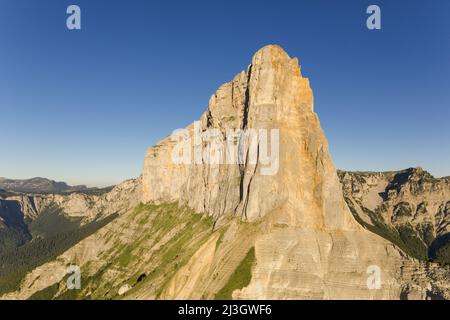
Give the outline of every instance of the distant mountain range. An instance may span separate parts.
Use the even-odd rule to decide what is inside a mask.
[[[11,195],[13,194],[5,190],[1,189],[0,190],[0,197],[6,197]]]
[[[7,191],[11,192],[28,193],[61,193],[88,190],[87,186],[83,185],[71,186],[64,182],[57,182],[53,180],[48,179],[39,177],[28,179],[21,180],[11,179],[0,177],[0,190],[3,189],[3,192]]]

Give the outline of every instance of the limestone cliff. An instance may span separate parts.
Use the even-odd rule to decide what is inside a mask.
[[[201,127],[203,132],[210,128],[218,128],[222,133],[229,127],[279,129],[279,169],[275,175],[261,175],[260,164],[252,165],[245,163],[240,166],[210,165],[201,161],[194,165],[174,165],[170,158],[174,144],[169,138],[147,151],[143,176],[144,200],[150,202],[175,200],[187,205],[199,212],[204,212],[220,219],[223,215],[238,216],[245,220],[260,223],[260,229],[254,239],[256,265],[253,269],[250,285],[233,293],[234,298],[399,298],[405,285],[401,269],[405,267],[420,270],[420,264],[409,260],[389,242],[363,229],[354,219],[344,200],[337,174],[329,153],[327,142],[313,108],[313,95],[308,80],[301,75],[297,59],[291,59],[279,46],[269,45],[256,52],[246,73],[240,73],[231,82],[224,85],[211,97],[208,110],[201,118]],[[383,284],[379,290],[369,290],[366,284],[368,268],[373,265],[379,266],[382,271]],[[193,292],[184,287],[177,290],[171,290],[167,297],[199,297]],[[427,289],[418,285],[417,289],[424,295]],[[184,276],[188,277],[189,271],[185,270]]]
[[[111,298],[138,299],[205,299],[224,298],[247,299],[385,299],[450,297],[448,268],[414,259],[393,243],[374,233],[357,222],[345,200],[341,184],[329,153],[327,142],[313,107],[313,95],[308,79],[302,76],[297,58],[290,58],[280,46],[270,45],[259,50],[254,56],[246,72],[239,73],[232,81],[221,86],[211,98],[208,109],[197,123],[175,133],[147,151],[142,178],[143,204],[127,212],[56,259],[37,268],[28,274],[18,291],[3,296],[9,298],[50,297],[107,299]],[[64,287],[65,268],[70,264],[79,265],[86,283],[80,291],[72,293]],[[260,136],[254,139],[247,134],[251,130],[267,133],[270,141],[267,145]],[[187,157],[174,159],[181,149]],[[225,149],[210,148],[213,139],[216,147],[226,145]],[[232,150],[231,159],[226,157],[228,147]],[[230,140],[228,132],[239,130]]]
[[[246,73],[240,73],[229,83],[222,85],[210,100],[208,111],[202,115],[200,124],[202,133],[209,129],[219,129],[221,141],[226,141],[225,133],[227,129],[279,129],[279,147],[278,172],[273,175],[261,175],[262,163],[251,164],[247,161],[240,165],[212,165],[205,163],[205,153],[199,162],[192,165],[174,164],[171,158],[175,143],[169,137],[156,146],[149,149],[146,155],[143,173],[143,196],[145,202],[170,201],[178,201],[191,207],[198,212],[204,212],[217,217],[228,214],[235,215],[249,221],[254,221],[276,211],[283,212],[275,218],[280,222],[295,226],[337,229],[356,229],[355,223],[349,215],[339,214],[345,207],[338,179],[328,151],[327,142],[321,129],[317,115],[313,112],[313,95],[307,78],[302,77],[297,58],[292,59],[278,46],[267,46],[256,53]],[[209,143],[203,134],[197,144],[202,145]],[[246,154],[250,153],[248,144],[242,152]],[[192,132],[195,125],[191,125],[188,129]]]

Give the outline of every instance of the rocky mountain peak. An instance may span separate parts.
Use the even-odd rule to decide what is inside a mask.
[[[317,116],[313,111],[313,95],[308,79],[302,77],[297,58],[292,59],[279,45],[268,45],[259,50],[253,57],[247,72],[241,72],[232,81],[221,86],[211,98],[208,109],[200,120],[201,135],[199,145],[208,144],[204,133],[214,128],[220,131],[219,141],[227,142],[226,129],[263,130],[269,140],[266,146],[258,142],[256,148],[259,157],[255,163],[247,160],[239,165],[231,166],[227,164],[212,165],[206,164],[204,154],[200,162],[204,166],[189,164],[175,165],[170,157],[176,144],[171,136],[148,151],[143,172],[144,200],[161,202],[175,200],[186,204],[200,212],[205,212],[217,218],[230,214],[252,221],[260,219],[270,213],[281,212],[275,222],[322,228],[354,228],[350,213],[346,213],[339,182],[328,151],[328,146]],[[260,150],[271,149],[276,170],[271,174],[263,174]],[[193,136],[195,129],[194,124],[185,129]],[[244,155],[248,155],[252,148],[245,146]]]
[[[255,52],[255,53],[252,58],[252,65],[258,65],[260,62],[265,61],[271,61],[275,62],[276,61],[287,62],[291,60],[291,59],[284,49],[279,45],[275,44],[269,44],[265,46],[264,46]],[[263,59],[265,58],[270,58],[268,59]]]
[[[344,199],[342,188],[328,149],[328,144],[313,106],[313,93],[308,80],[301,75],[298,59],[291,57],[278,45],[268,45],[256,52],[246,72],[242,71],[229,82],[222,85],[211,97],[208,108],[198,121],[166,138],[147,152],[143,172],[143,202],[157,204],[176,202],[213,217],[216,227],[225,226],[234,218],[257,223],[259,230],[251,236],[246,236],[246,245],[254,244],[256,264],[250,284],[232,295],[236,298],[314,298],[373,297],[384,298],[399,295],[402,290],[398,267],[404,263],[399,252],[385,240],[369,232],[356,222]],[[219,159],[228,153],[228,148],[211,148],[211,135],[219,145],[229,146],[229,129],[244,131],[231,139],[237,144],[238,162],[210,162],[212,149],[218,150]],[[187,270],[182,270],[164,294],[165,298],[195,297],[192,283],[186,284],[179,279],[190,279]],[[374,265],[383,269],[384,288],[373,292],[366,287],[367,268]],[[196,252],[188,267],[210,268],[203,260],[213,259],[221,253],[210,254],[214,251],[214,239],[211,245]],[[174,151],[178,155],[181,150],[189,156],[176,164],[173,160]],[[253,147],[246,138],[251,130],[259,134]],[[227,240],[231,243],[241,235],[231,230]],[[267,139],[261,139],[262,131]]]
[[[290,70],[293,73],[301,76],[300,67],[297,57],[292,58],[288,55],[286,51],[280,46],[275,44],[271,44],[263,47],[256,52],[253,56],[251,60],[251,67],[255,69],[281,69],[278,67],[283,66]]]
[[[250,103],[255,106],[268,104],[272,104],[279,108],[278,116],[277,120],[283,119],[288,120],[291,115],[295,112],[294,109],[298,109],[307,106],[308,111],[312,111],[313,96],[308,79],[302,77],[298,60],[297,58],[290,58],[288,54],[278,45],[268,45],[256,52],[252,59],[252,63],[249,68],[249,76]]]
[[[386,208],[386,221],[396,218],[425,217],[427,212],[436,212],[437,228],[426,229],[425,238],[449,225],[441,218],[448,213],[447,206],[440,201],[444,184],[435,190],[435,202],[419,200],[416,210],[409,193],[398,193],[398,204],[384,198],[388,185],[406,176],[424,174],[417,172],[351,174],[342,172],[345,196],[329,152],[328,144],[313,106],[313,94],[308,79],[302,77],[297,59],[289,57],[281,47],[269,44],[254,55],[248,68],[223,85],[211,96],[208,107],[199,120],[185,128],[176,130],[168,137],[146,151],[142,180],[123,184],[101,198],[107,202],[125,203],[130,194],[135,194],[124,210],[142,200],[142,204],[122,214],[109,225],[78,244],[56,260],[33,270],[24,281],[20,291],[6,296],[28,297],[53,283],[64,281],[64,269],[75,259],[92,277],[100,287],[88,286],[84,293],[91,297],[116,297],[144,299],[202,299],[206,298],[265,299],[376,299],[440,297],[448,295],[448,281],[442,282],[444,271],[412,259],[407,255],[419,253],[415,248],[407,251],[390,226],[379,231],[380,220],[372,220],[368,212],[379,208]],[[443,256],[439,247],[435,256]]]
[[[430,179],[434,179],[434,177],[428,172],[422,168],[420,167],[416,167],[414,168],[410,168],[406,170],[409,175],[410,179],[419,179],[423,178]]]

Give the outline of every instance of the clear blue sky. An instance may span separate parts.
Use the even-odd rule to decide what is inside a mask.
[[[309,77],[315,94],[315,107],[328,138],[336,167],[353,170],[391,170],[420,165],[438,177],[450,174],[450,0],[418,1],[263,1],[158,1],[44,0],[38,1],[0,0],[0,109],[1,131],[0,176],[19,178],[42,176],[75,184],[102,185],[111,184],[140,174],[145,150],[161,138],[199,118],[216,88],[247,67],[254,52],[268,43],[281,44],[290,55],[299,57],[304,76]],[[377,3],[382,9],[382,31],[369,31],[366,27],[366,7]],[[82,11],[82,31],[66,30],[66,9],[69,4],[78,4]]]

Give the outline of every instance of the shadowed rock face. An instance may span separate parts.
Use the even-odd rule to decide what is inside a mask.
[[[22,245],[31,239],[31,235],[28,230],[26,222],[26,218],[23,212],[22,212],[20,204],[16,201],[12,200],[6,200],[0,199],[0,252],[3,252],[8,246],[18,246]]]

